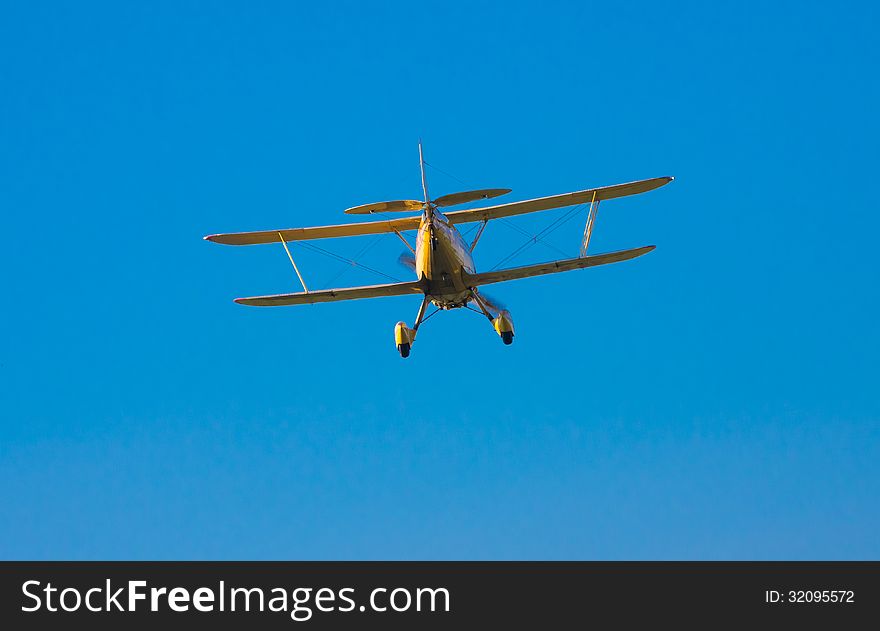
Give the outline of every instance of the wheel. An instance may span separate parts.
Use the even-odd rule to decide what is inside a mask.
[[[407,343],[398,345],[398,350],[402,358],[407,358],[410,354],[411,344]]]
[[[505,345],[509,345],[513,343],[514,333],[511,331],[501,332],[501,339]]]

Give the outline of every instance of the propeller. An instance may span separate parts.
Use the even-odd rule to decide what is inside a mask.
[[[496,316],[502,312],[507,310],[505,305],[499,301],[491,297],[484,292],[480,290],[479,295],[481,299],[486,305],[489,311],[494,313]]]
[[[410,251],[405,251],[399,256],[398,261],[401,265],[409,269],[414,272],[416,268],[416,264],[414,255]]]

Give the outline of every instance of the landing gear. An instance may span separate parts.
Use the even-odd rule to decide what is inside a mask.
[[[426,295],[423,300],[418,312],[415,323],[413,328],[407,327],[406,323],[401,321],[396,324],[394,329],[396,347],[401,357],[406,359],[410,355],[412,343],[414,343],[417,331],[424,318],[425,311],[430,298]]]
[[[498,315],[493,317],[485,300],[474,289],[472,295],[474,300],[482,312],[489,320],[505,345],[509,345],[513,343],[514,333],[514,328],[512,318],[510,314],[506,309],[496,310]]]

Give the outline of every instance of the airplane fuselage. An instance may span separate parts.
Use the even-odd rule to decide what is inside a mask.
[[[439,210],[433,209],[423,215],[416,240],[415,270],[418,277],[427,281],[429,289],[426,293],[434,304],[443,309],[463,307],[471,297],[470,289],[463,282],[462,271],[471,274],[476,272],[469,245],[464,240],[460,233]]]

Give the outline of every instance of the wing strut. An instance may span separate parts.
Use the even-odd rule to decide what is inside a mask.
[[[281,232],[278,232],[279,237],[283,246],[305,292],[310,293],[297,266],[293,258],[286,242]]]
[[[415,249],[411,246],[407,240],[402,234],[400,231],[396,230],[394,232],[398,237],[413,254],[414,256],[415,254]]]
[[[469,252],[473,252],[482,234],[488,223],[488,220],[483,220],[477,233],[474,239],[469,248]]]
[[[580,257],[582,258],[586,256],[588,247],[592,232],[594,222],[597,215],[600,201],[595,198],[597,193],[594,189],[586,222],[582,244],[580,250]]]

